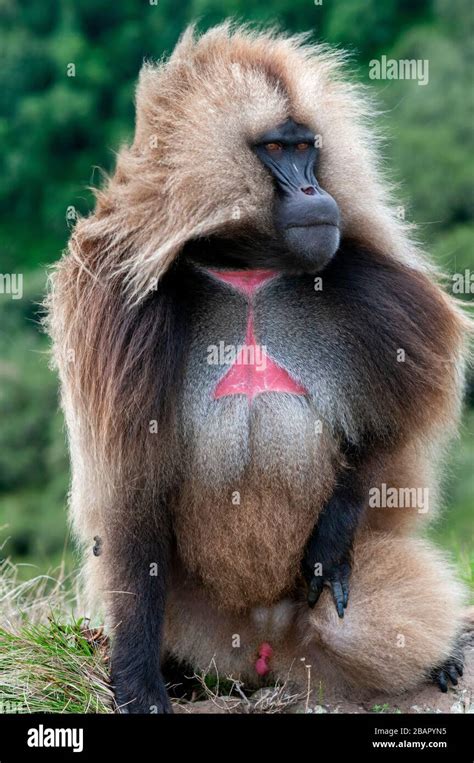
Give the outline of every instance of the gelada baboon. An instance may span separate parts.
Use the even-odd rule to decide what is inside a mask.
[[[72,468],[71,513],[74,530],[84,549],[86,585],[93,603],[103,606],[112,634],[112,677],[118,703],[132,712],[170,712],[161,666],[168,656],[204,672],[212,665],[250,685],[290,678],[306,683],[309,664],[312,683],[344,692],[402,691],[433,675],[443,687],[462,670],[456,648],[464,596],[443,554],[415,535],[418,523],[433,515],[441,451],[457,424],[462,386],[464,318],[438,285],[433,270],[410,238],[379,170],[375,140],[368,126],[372,110],[363,89],[347,80],[341,55],[302,39],[226,25],[199,36],[188,29],[167,62],[143,66],[136,95],[136,132],[132,145],[121,149],[114,174],[97,194],[96,212],[76,224],[68,250],[53,274],[48,315],[69,434]],[[405,500],[422,495],[430,501]]]

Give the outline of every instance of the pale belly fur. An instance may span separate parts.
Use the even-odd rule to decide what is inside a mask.
[[[231,610],[242,610],[273,603],[293,590],[299,574],[303,550],[321,509],[331,495],[338,450],[333,438],[319,431],[320,421],[306,398],[273,392],[257,395],[250,406],[245,396],[237,395],[210,404],[208,414],[188,428],[184,457],[189,469],[175,512],[174,523],[180,557],[187,573],[204,587],[219,606]]]

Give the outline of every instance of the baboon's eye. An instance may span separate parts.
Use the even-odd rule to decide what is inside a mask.
[[[296,145],[297,150],[302,151],[307,150],[310,146],[310,144],[306,142],[301,142]]]
[[[270,152],[274,152],[279,151],[282,149],[282,144],[277,142],[266,143],[265,146],[266,150]]]

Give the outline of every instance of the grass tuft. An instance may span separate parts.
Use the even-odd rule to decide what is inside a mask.
[[[113,694],[108,682],[108,641],[101,628],[91,628],[86,620],[74,616],[74,609],[77,605],[76,581],[74,576],[65,576],[61,567],[56,575],[42,575],[20,583],[18,568],[5,559],[0,568],[0,713],[30,713],[34,712],[59,713],[112,713],[114,707]]]
[[[53,619],[47,624],[34,624],[24,625],[15,633],[0,627],[0,712],[31,713],[35,712],[58,713],[109,713],[113,711],[113,694],[108,683],[105,651],[101,642],[101,635],[88,628],[82,620],[64,626]]]

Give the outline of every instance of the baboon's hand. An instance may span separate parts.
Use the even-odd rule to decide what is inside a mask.
[[[114,687],[116,704],[120,713],[145,714],[172,714],[171,706],[164,682],[163,678],[159,674],[155,676],[153,681],[148,677],[133,679],[121,677],[118,675],[112,676],[112,680]]]
[[[358,469],[353,468],[341,474],[332,496],[319,514],[315,525],[305,547],[302,566],[304,575],[309,587],[307,600],[310,607],[315,607],[325,584],[330,587],[338,615],[343,618],[349,595],[349,583],[352,565],[352,552],[356,533],[365,505],[365,478],[360,478]]]
[[[317,602],[325,585],[330,587],[335,605],[340,618],[344,617],[344,610],[347,606],[349,594],[349,583],[351,571],[351,565],[349,555],[339,562],[326,562],[319,560],[313,549],[309,547],[306,552],[303,565],[304,575],[308,585],[308,591],[307,598],[308,604],[312,609]]]
[[[440,690],[445,694],[448,690],[449,682],[456,686],[458,683],[458,677],[463,676],[463,671],[464,657],[461,648],[456,648],[456,654],[450,657],[447,661],[433,669],[430,673],[431,680],[437,684]]]

